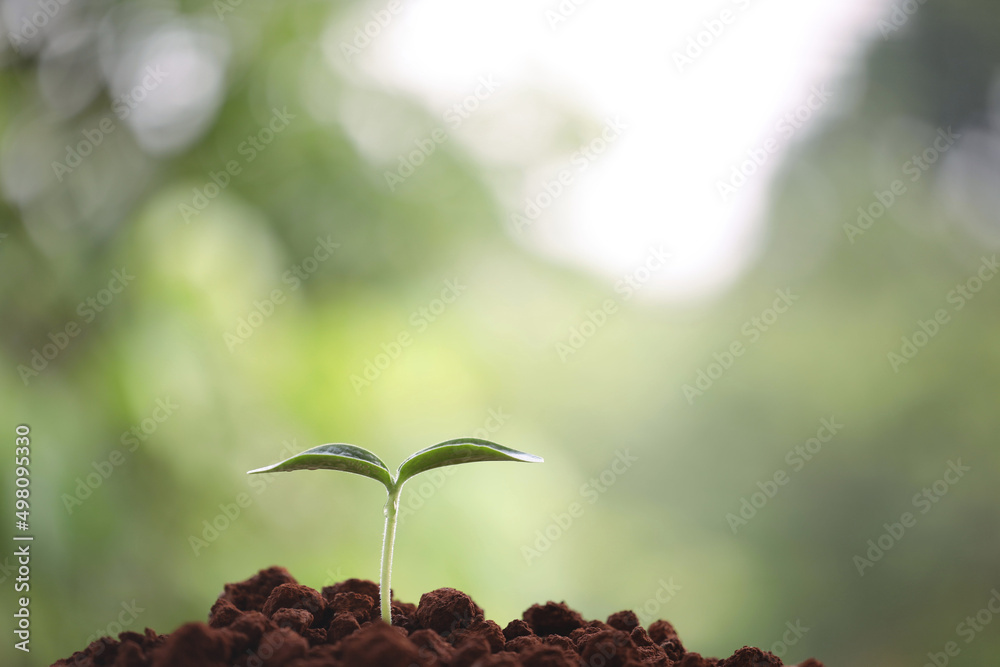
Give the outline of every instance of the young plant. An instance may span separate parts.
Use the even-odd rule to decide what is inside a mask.
[[[367,476],[380,482],[386,487],[388,495],[384,510],[385,519],[380,578],[380,604],[382,620],[391,625],[391,569],[399,500],[403,484],[417,474],[439,467],[481,461],[498,461],[543,462],[542,458],[502,446],[486,440],[471,438],[461,438],[443,442],[417,452],[404,460],[394,476],[376,455],[365,449],[347,444],[327,444],[315,447],[273,465],[249,471],[249,474],[315,469],[337,470]]]

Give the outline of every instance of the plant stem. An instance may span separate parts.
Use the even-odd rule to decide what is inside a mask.
[[[391,574],[393,551],[397,521],[398,502],[401,484],[395,488],[389,490],[388,498],[385,506],[384,513],[386,518],[383,539],[383,546],[381,563],[380,586],[380,592],[381,614],[383,621],[390,625],[392,624],[391,615]]]

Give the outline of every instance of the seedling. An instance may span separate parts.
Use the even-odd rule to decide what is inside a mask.
[[[403,484],[417,474],[439,467],[481,461],[500,461],[543,462],[542,458],[502,446],[486,440],[471,438],[461,438],[443,442],[417,452],[402,462],[394,476],[380,459],[370,451],[348,444],[327,444],[312,448],[274,465],[249,471],[248,474],[315,469],[337,470],[367,476],[380,482],[386,487],[388,495],[384,510],[385,519],[379,588],[381,615],[385,622],[391,624],[391,569],[399,500]]]

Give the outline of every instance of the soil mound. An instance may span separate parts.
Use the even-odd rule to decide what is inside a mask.
[[[563,603],[535,604],[503,628],[484,617],[483,611],[466,593],[446,587],[423,594],[418,604],[392,602],[392,627],[381,621],[377,584],[353,578],[318,591],[299,584],[284,568],[271,567],[242,582],[227,585],[209,612],[208,623],[189,622],[169,634],[122,632],[116,640],[106,636],[68,658],[55,662],[53,667],[644,667],[780,667],[784,664],[774,654],[746,646],[725,659],[707,658],[685,649],[671,623],[661,619],[643,629],[633,611],[616,612],[603,621],[588,621]],[[797,667],[822,667],[821,663],[810,659]]]

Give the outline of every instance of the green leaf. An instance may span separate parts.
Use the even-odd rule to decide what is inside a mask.
[[[336,443],[317,446],[273,465],[249,471],[247,474],[278,472],[312,469],[326,469],[353,473],[369,477],[382,483],[390,490],[394,486],[391,474],[386,466],[376,455],[365,449],[348,444]]]
[[[401,464],[397,473],[396,484],[401,486],[404,481],[420,473],[439,467],[481,461],[501,461],[544,462],[541,457],[511,449],[486,440],[471,438],[461,438],[440,443],[422,450],[412,455]]]

